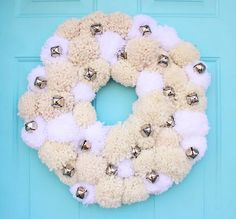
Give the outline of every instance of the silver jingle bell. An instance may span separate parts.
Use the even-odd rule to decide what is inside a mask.
[[[102,25],[98,23],[99,24],[94,24],[90,26],[90,31],[93,36],[97,35],[101,35],[103,33],[103,29]]]
[[[159,178],[159,174],[154,170],[152,170],[152,171],[147,173],[146,175],[146,179],[150,182],[153,183],[155,183],[158,178]]]
[[[113,175],[117,175],[118,171],[118,170],[117,166],[113,165],[114,164],[109,163],[106,169],[106,174],[110,176]]]
[[[175,121],[173,116],[170,116],[166,122],[166,126],[167,128],[171,128],[175,126]]]
[[[191,147],[187,149],[185,153],[187,157],[191,159],[195,159],[198,155],[199,153],[198,149]]]
[[[85,69],[84,78],[89,81],[92,81],[96,79],[97,73],[93,68],[92,68],[89,67]]]
[[[25,131],[29,132],[30,133],[31,133],[37,129],[38,127],[37,122],[33,121],[28,121],[30,122],[25,123]]]
[[[117,53],[117,59],[127,59],[127,51],[126,53],[125,48],[120,49]]]
[[[140,147],[137,145],[134,146],[136,147],[132,147],[131,150],[131,158],[136,158],[140,155],[141,151],[141,147]]]
[[[161,54],[158,59],[158,64],[162,67],[167,67],[169,63],[169,57],[163,54]]]
[[[88,196],[88,191],[85,187],[81,186],[79,186],[76,191],[76,197],[80,199],[82,199],[86,198],[87,194]]]
[[[47,85],[47,80],[44,78],[39,76],[37,77],[36,77],[34,82],[34,86],[40,89],[44,89]]]
[[[171,97],[175,97],[175,93],[174,88],[170,86],[167,86],[163,88],[163,94],[166,96]]]
[[[199,63],[195,65],[194,64],[193,70],[194,68],[194,71],[200,74],[204,73],[206,69],[206,67],[203,63]]]
[[[56,47],[51,47],[50,51],[51,53],[51,57],[56,58],[54,57],[59,57],[62,53],[62,48],[59,46],[54,46]]]
[[[195,93],[188,94],[186,97],[187,103],[190,105],[194,105],[198,103],[199,101],[199,99],[197,93],[193,92]]]
[[[62,174],[66,176],[71,177],[73,176],[75,172],[75,168],[69,163],[65,164],[67,165],[63,165],[62,172]]]
[[[148,25],[143,25],[139,27],[139,30],[143,36],[150,35],[152,33],[151,30],[150,26]]]
[[[140,132],[143,137],[149,137],[152,133],[152,129],[151,124],[146,124],[142,126]]]
[[[83,143],[80,144],[80,147],[82,151],[86,151],[90,150],[92,145],[91,144],[89,141],[85,140],[81,142]]]
[[[52,105],[51,103],[52,107],[57,108],[62,108],[65,104],[65,99],[61,96],[57,95],[53,97],[52,100]]]

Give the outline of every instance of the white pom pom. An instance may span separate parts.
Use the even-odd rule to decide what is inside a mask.
[[[200,86],[201,86],[206,89],[209,87],[211,80],[211,76],[207,70],[205,70],[205,72],[201,74],[200,74],[195,71],[194,70],[194,65],[200,62],[195,62],[197,63],[187,65],[186,67],[185,65],[185,71],[187,74],[190,81]],[[205,63],[202,64],[206,65]]]
[[[32,90],[33,91],[39,92],[41,91],[45,91],[42,89],[40,89],[34,85],[35,81],[35,80],[37,77],[41,77],[45,79],[46,79],[46,75],[45,68],[41,66],[37,66],[39,67],[34,68],[29,74],[27,78],[28,80],[28,89]]]
[[[195,162],[201,159],[204,155],[206,151],[207,147],[207,141],[205,137],[197,136],[191,136],[193,137],[188,137],[184,138],[182,142],[181,143],[182,148],[185,150],[186,150],[190,147],[196,148],[199,152],[198,156],[194,159],[191,161]]]
[[[100,154],[100,153],[103,148],[108,130],[109,130],[109,127],[105,126],[103,126],[101,122],[97,122],[85,129],[81,129],[81,130],[78,143],[76,144],[78,152],[82,151],[81,150],[81,149],[77,147],[80,145],[79,142],[86,140],[91,143],[91,152],[97,155]]]
[[[117,55],[118,51],[124,47],[125,43],[125,42],[119,34],[109,31],[102,34],[103,35],[98,35],[97,38],[100,48],[101,57],[111,64],[112,64],[116,63],[117,59]]]
[[[160,26],[160,24],[157,28],[156,33],[158,41],[160,42],[163,49],[167,51],[168,51],[174,47],[181,41],[178,36],[174,28],[167,26]]]
[[[146,188],[150,194],[159,194],[166,191],[167,190],[172,186],[173,182],[170,177],[163,174],[159,174],[159,178],[155,181],[157,182],[152,183],[145,179],[144,178],[144,183]]]
[[[119,162],[118,167],[118,175],[119,177],[123,177],[123,178],[132,176],[134,173],[132,166],[132,164],[131,160],[127,159],[124,159],[126,160],[121,160],[123,161]]]
[[[68,40],[67,40],[56,35],[50,37],[46,42],[43,47],[41,51],[41,60],[44,64],[48,64],[56,61],[60,61],[65,60],[67,59],[68,45]],[[61,49],[61,53],[59,56],[53,57],[51,55],[51,48],[53,47],[57,47],[58,45]]]
[[[156,21],[152,18],[146,15],[136,15],[138,16],[134,16],[132,26],[128,34],[128,37],[129,39],[142,36],[142,34],[139,29],[141,27],[139,26],[147,25],[149,26],[151,30],[151,34],[150,35],[151,37],[155,37],[157,34],[157,25]]]
[[[158,72],[154,72],[142,71],[139,76],[137,82],[136,88],[136,92],[139,97],[149,93],[150,92],[156,90],[160,90],[163,88],[164,84],[162,77]]]
[[[91,102],[95,97],[95,92],[93,91],[91,86],[85,83],[81,82],[80,82],[73,88],[72,92],[75,98],[75,101],[79,102],[80,101],[87,101]]]
[[[206,114],[201,112],[185,111],[178,111],[174,113],[175,125],[175,129],[182,137],[197,136],[204,136],[208,134],[209,127],[208,126],[208,120]]]
[[[36,117],[33,121],[34,121],[37,123],[37,127],[35,131],[29,132],[25,130],[25,127],[22,128],[21,132],[21,136],[24,142],[29,146],[33,148],[37,149],[45,142],[46,138],[47,137],[45,128],[46,126],[46,122],[40,117]],[[27,122],[25,123],[29,122],[31,121],[25,121]]]
[[[94,186],[89,184],[83,183],[78,183],[74,185],[70,188],[70,191],[75,199],[84,204],[92,204],[96,202],[95,199],[95,190]],[[76,192],[78,188],[78,187],[82,187],[86,189],[87,191],[85,197],[82,199],[76,196]]]
[[[48,139],[53,141],[57,141],[63,143],[72,141],[76,141],[78,139],[78,135],[80,131],[78,126],[77,126],[73,116],[72,113],[66,113],[48,121],[47,127]]]

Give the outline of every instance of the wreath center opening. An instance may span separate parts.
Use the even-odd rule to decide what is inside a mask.
[[[132,112],[132,108],[133,102],[137,101],[137,96],[134,88],[128,87],[126,87],[118,83],[111,79],[110,79],[106,86],[105,86],[98,91],[94,104],[97,114],[97,116],[98,120],[106,124],[107,125],[112,125],[118,123],[119,121],[123,121],[127,119]]]

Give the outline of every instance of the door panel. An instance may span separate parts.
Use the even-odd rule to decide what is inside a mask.
[[[0,40],[1,44],[0,57],[0,98],[1,102],[0,106],[0,144],[1,148],[0,157],[1,170],[0,181],[0,219],[44,219],[55,218],[59,219],[90,218],[123,218],[127,217],[131,219],[144,218],[182,218],[200,219],[219,218],[235,218],[234,214],[236,191],[234,186],[236,179],[235,170],[236,160],[234,155],[236,151],[234,136],[236,119],[234,115],[236,108],[234,94],[236,77],[234,70],[236,43],[235,16],[236,3],[231,0],[124,0],[117,1],[93,0],[3,0],[0,4]],[[40,63],[39,58],[40,50],[44,42],[55,30],[58,25],[69,17],[81,17],[96,10],[101,10],[108,13],[119,10],[131,15],[143,13],[153,16],[159,23],[174,26],[181,37],[194,43],[201,50],[202,59],[207,63],[212,74],[212,84],[208,92],[208,113],[211,129],[208,138],[209,146],[205,158],[195,166],[187,178],[179,185],[175,186],[167,192],[157,197],[151,197],[147,201],[128,206],[124,206],[118,209],[103,209],[95,205],[87,207],[83,206],[72,198],[66,186],[60,183],[56,176],[50,172],[38,159],[37,152],[27,147],[20,139],[20,130],[23,124],[17,116],[17,104],[19,96],[26,90],[26,77],[30,70]],[[107,124],[113,124],[128,117],[131,111],[131,104],[137,99],[133,89],[122,87],[111,80],[108,85],[99,92],[94,103],[97,109],[98,118]]]

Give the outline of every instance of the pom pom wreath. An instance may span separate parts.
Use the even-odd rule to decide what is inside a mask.
[[[205,112],[207,104],[206,92],[210,82],[210,76],[205,63],[201,62],[198,50],[191,43],[181,40],[173,27],[157,24],[153,18],[145,15],[138,15],[133,18],[125,14],[118,12],[107,15],[101,12],[96,12],[81,19],[74,18],[66,21],[59,26],[54,35],[46,41],[41,51],[42,66],[38,66],[31,71],[28,76],[28,91],[20,98],[18,106],[19,116],[24,119],[25,125],[21,132],[23,141],[29,146],[38,150],[38,156],[47,167],[56,174],[59,180],[70,187],[70,191],[75,199],[83,204],[87,205],[96,203],[102,207],[109,208],[116,208],[124,204],[129,204],[146,200],[151,194],[158,195],[166,191],[174,184],[180,183],[189,172],[194,164],[203,157],[207,148],[208,121]],[[132,114],[124,121],[108,127],[98,120],[93,102],[99,89],[106,85],[111,78],[121,85],[134,88],[138,97],[132,107]]]
[[[149,34],[154,37],[156,36],[157,29],[157,25],[155,20],[152,18],[148,16],[144,15],[136,15],[133,19],[132,27],[131,28],[128,34],[128,38],[133,38],[143,36],[143,34],[141,30],[140,32],[140,27],[143,26],[148,25],[150,29],[151,33]]]
[[[68,42],[67,40],[56,35],[53,36],[47,40],[43,47],[41,51],[41,56],[40,54],[41,61],[45,64],[49,64],[58,61],[62,61],[67,60],[68,46]]]
[[[52,141],[56,141],[62,143],[64,143],[74,141],[78,138],[78,134],[80,131],[72,114],[73,113],[66,113],[64,114],[63,114],[54,119],[49,120],[47,124],[47,127],[48,139]]]
[[[211,77],[207,70],[206,69],[203,73],[199,73],[194,70],[194,66],[200,62],[195,62],[194,64],[190,64],[186,66],[185,67],[185,71],[187,74],[190,81],[195,84],[201,86],[206,89],[209,87],[211,81]],[[204,65],[206,66],[205,62]]]
[[[105,60],[111,64],[114,64],[117,60],[117,55],[118,51],[122,49],[124,47],[125,43],[124,39],[118,34],[113,32],[107,31],[109,32],[106,32],[97,38],[99,43],[101,57]],[[109,45],[108,43],[109,41]]]
[[[89,84],[82,82],[78,82],[76,86],[73,88],[72,92],[74,96],[76,102],[84,101],[88,101],[90,102],[94,99],[96,95],[92,88]]]
[[[47,135],[46,128],[46,122],[40,117],[36,117],[34,120],[30,121],[26,121],[26,124],[33,121],[36,122],[36,130],[31,131],[27,131],[25,127],[22,128],[21,132],[21,136],[24,142],[29,146],[35,149],[36,149],[40,148],[46,139]]]
[[[43,90],[45,89],[40,89],[39,87],[35,86],[35,81],[37,77],[41,78],[45,80],[46,79],[46,75],[45,68],[42,66],[37,66],[37,67],[33,69],[30,73],[27,78],[28,80],[28,89],[32,91],[39,92],[45,91]]]
[[[94,186],[86,183],[77,183],[70,188],[70,192],[71,192],[74,198],[80,202],[81,202],[86,205],[95,203],[96,202],[95,195],[95,190]],[[81,187],[85,189],[86,189],[87,192],[86,193],[85,197],[82,199],[76,196],[77,189],[79,189],[77,188]]]
[[[176,111],[174,115],[175,124],[176,124],[174,128],[182,137],[194,136],[206,136],[208,133],[209,128],[208,124],[208,120],[206,114],[204,113],[199,112],[183,111]]]
[[[142,71],[139,76],[136,87],[136,94],[137,92],[138,96],[142,96],[151,92],[152,91],[158,90],[162,90],[164,85],[164,83],[162,77],[158,72],[154,72]]]

